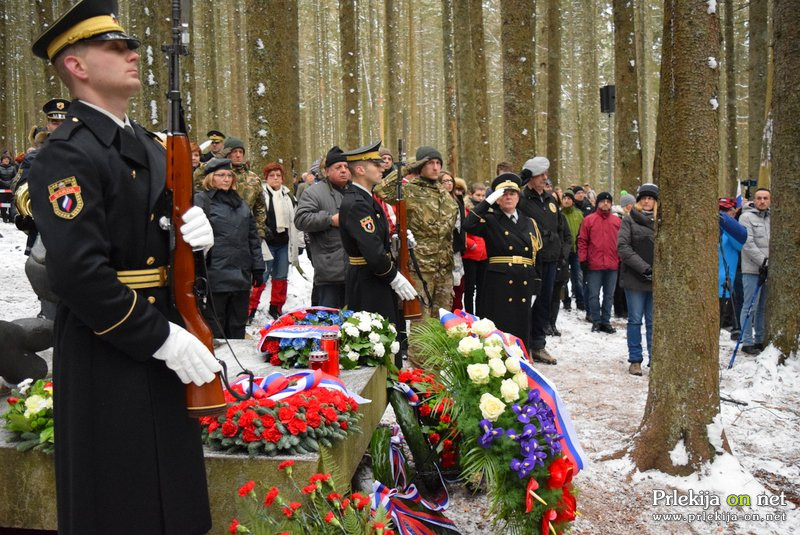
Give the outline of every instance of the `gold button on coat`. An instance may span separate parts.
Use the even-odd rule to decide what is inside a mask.
[[[149,265],[153,265],[155,262],[155,258],[151,256],[146,259],[146,264]]]
[[[156,298],[153,296],[149,296],[147,299],[147,300],[150,304],[154,304],[156,302]]]

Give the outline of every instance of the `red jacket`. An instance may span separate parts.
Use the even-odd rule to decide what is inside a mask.
[[[617,270],[619,266],[619,259],[617,251],[618,234],[621,224],[621,219],[610,212],[605,212],[597,210],[585,218],[581,224],[577,240],[579,262],[589,261],[589,270]]]
[[[462,255],[462,260],[483,261],[488,259],[485,242],[483,238],[467,233],[466,236],[466,249]],[[465,214],[469,213],[469,209],[465,209]]]

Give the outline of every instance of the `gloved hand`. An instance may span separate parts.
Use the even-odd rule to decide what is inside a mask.
[[[164,361],[169,369],[173,370],[184,384],[194,383],[199,386],[211,382],[214,378],[214,374],[220,371],[221,367],[212,354],[200,341],[186,330],[178,325],[170,322],[170,334],[160,348],[153,354],[154,358]]]
[[[264,271],[260,270],[256,270],[252,272],[252,287],[256,287],[260,286],[264,284]]]
[[[585,274],[589,269],[589,264],[588,260],[583,260],[585,261],[581,261],[580,264],[582,270]]]
[[[395,277],[390,284],[391,287],[402,300],[412,300],[416,297],[417,293],[416,291],[409,281],[398,271]]]
[[[652,282],[653,278],[652,274],[652,270],[651,268],[647,268],[641,275],[644,281],[648,282]]]
[[[505,190],[496,190],[491,193],[487,198],[486,196],[486,201],[491,205],[495,203],[503,194]]]
[[[196,251],[202,250],[205,254],[214,244],[214,239],[213,230],[204,211],[200,207],[194,206],[181,215],[184,222],[180,229],[183,239],[187,243]]]
[[[410,229],[407,229],[407,240],[408,248],[411,249],[415,248],[416,244],[417,244],[413,234]]]
[[[32,217],[28,216],[24,216],[16,213],[15,217],[14,222],[18,230],[28,233],[36,230],[36,226],[34,221]]]

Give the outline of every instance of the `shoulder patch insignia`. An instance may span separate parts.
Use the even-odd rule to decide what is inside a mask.
[[[361,225],[364,230],[369,233],[374,233],[375,229],[375,224],[371,215],[361,219],[360,222]]]
[[[73,219],[81,212],[84,205],[81,193],[81,189],[77,182],[77,178],[74,176],[62,179],[48,186],[49,200],[56,216],[66,219]]]
[[[555,203],[551,202],[549,203],[548,204],[549,208],[552,213],[556,213],[557,211],[557,209]]]

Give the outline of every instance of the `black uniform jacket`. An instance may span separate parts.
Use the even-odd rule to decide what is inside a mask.
[[[494,322],[499,329],[514,335],[526,342],[528,336],[531,310],[531,296],[538,291],[538,281],[535,268],[536,252],[540,246],[540,238],[535,221],[517,210],[517,222],[513,223],[507,215],[497,208],[491,208],[487,201],[482,201],[467,215],[463,227],[464,231],[484,238],[489,262],[485,276],[484,289],[482,296],[485,315]],[[507,261],[498,262],[499,258],[505,258]]]
[[[562,223],[559,215],[560,211],[557,200],[551,193],[544,192],[540,195],[534,190],[526,186],[522,190],[517,210],[536,221],[542,238],[543,246],[537,257],[537,262],[552,262],[560,260],[564,250],[561,236],[562,232]]]
[[[201,440],[197,423],[185,415],[184,386],[173,371],[152,356],[169,335],[168,320],[180,322],[170,302],[169,287],[132,289],[118,281],[117,272],[166,266],[169,261],[169,235],[157,223],[170,210],[165,193],[165,153],[144,128],[134,125],[135,138],[102,113],[74,100],[65,123],[52,134],[33,165],[29,187],[35,221],[47,249],[47,270],[53,289],[60,299],[55,323],[54,368],[55,451],[59,534],[206,533],[211,526]]]
[[[398,306],[395,294],[390,285],[397,272],[397,268],[390,252],[389,226],[382,209],[369,192],[353,183],[344,193],[339,214],[339,227],[343,246],[350,259],[346,277],[346,292],[345,301],[347,308],[356,311],[367,311],[381,314],[392,323],[396,323],[398,312]]]

